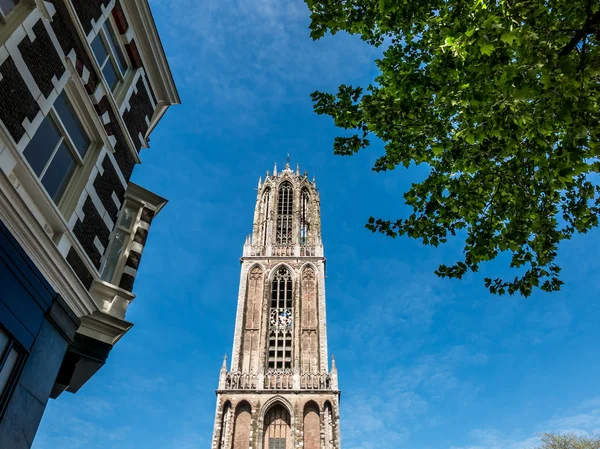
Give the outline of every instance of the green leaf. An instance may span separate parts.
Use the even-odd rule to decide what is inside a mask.
[[[438,156],[439,155],[443,152],[444,149],[442,145],[435,145],[431,147],[434,154],[434,155]]]
[[[494,51],[495,50],[495,46],[492,44],[484,44],[480,46],[480,50],[483,55],[487,55],[487,56],[491,55]]]
[[[515,34],[513,32],[507,31],[509,32],[504,32],[501,36],[500,40],[503,42],[504,42],[509,45],[512,45],[513,42],[516,38]]]

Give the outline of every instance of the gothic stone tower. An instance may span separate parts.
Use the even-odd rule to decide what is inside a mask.
[[[339,414],[339,390],[334,359],[328,372],[324,277],[325,269],[320,221],[320,201],[315,181],[309,181],[306,175],[290,169],[289,161],[280,173],[275,166],[272,176],[268,172],[264,183],[259,180],[252,235],[244,244],[232,359],[229,372],[225,358],[220,372],[212,449],[340,449]]]

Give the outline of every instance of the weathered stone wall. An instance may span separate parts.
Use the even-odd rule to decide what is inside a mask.
[[[213,443],[212,449],[269,449],[264,446],[265,417],[272,408],[278,405],[282,406],[290,413],[290,438],[286,449],[340,449],[339,432],[339,415],[338,411],[339,393],[335,392],[327,393],[273,393],[261,392],[245,393],[223,392],[218,394]],[[227,410],[235,410],[235,417],[228,427]],[[331,419],[327,421],[328,411],[331,410]],[[230,433],[223,435],[223,431]],[[326,440],[327,435],[331,436]]]

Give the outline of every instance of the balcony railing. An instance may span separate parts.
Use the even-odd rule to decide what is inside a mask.
[[[329,373],[314,373],[294,374],[291,369],[270,369],[264,374],[230,372],[226,374],[224,385],[224,389],[229,390],[299,390],[327,390],[332,389],[331,376]]]
[[[323,251],[321,246],[288,245],[279,244],[271,245],[252,245],[249,239],[244,247],[243,255],[247,257],[251,256],[256,257],[319,257],[323,256]]]
[[[269,370],[264,376],[264,389],[268,390],[272,390],[293,389],[294,385],[293,378],[294,376],[291,370]]]
[[[272,253],[271,255],[275,257],[290,257],[295,255],[294,252],[294,246],[282,245],[273,245],[272,248]]]

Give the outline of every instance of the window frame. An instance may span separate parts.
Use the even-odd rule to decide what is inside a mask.
[[[274,274],[270,282],[271,288],[270,298],[268,336],[268,351],[266,359],[267,365],[266,370],[288,370],[292,368],[294,348],[294,325],[293,321],[294,311],[294,280],[291,270],[281,265]],[[291,319],[283,327],[280,323],[280,315],[282,311]],[[275,315],[275,324],[272,320]]]
[[[28,353],[25,349],[4,327],[0,325],[0,333],[3,333],[8,338],[8,344],[0,354],[0,373],[1,373],[12,350],[14,349],[17,353],[17,359],[8,376],[8,379],[6,384],[2,390],[0,390],[0,419],[1,419],[9,403],[19,379],[26,361]]]
[[[95,36],[89,44],[93,58],[97,64],[103,79],[106,83],[112,95],[116,99],[131,71],[131,67],[127,57],[127,53],[121,40],[120,35],[113,21],[112,17],[107,17]],[[114,87],[109,85],[103,71],[105,67],[110,62],[117,77],[117,82]],[[107,54],[106,58],[102,63],[99,61],[93,48],[93,44],[96,39],[100,39],[102,45]],[[124,62],[125,66],[121,72],[120,62]],[[117,52],[120,52],[123,57],[123,61],[121,61]]]
[[[278,186],[277,201],[276,232],[275,241],[277,245],[286,246],[290,246],[294,245],[294,197],[295,193],[294,186],[288,181],[284,181]]]
[[[141,215],[143,208],[143,204],[130,199],[125,199],[119,212],[114,228],[111,233],[109,242],[102,257],[99,271],[100,279],[114,285],[118,285],[117,283],[123,273],[129,253]],[[121,245],[122,251],[119,255],[115,264],[114,269],[110,278],[104,278],[103,273],[107,268],[106,264],[111,254],[109,254],[117,234],[120,231],[128,234]],[[125,212],[128,207],[138,210],[133,214],[131,224],[129,229],[125,228],[121,223],[123,219]]]
[[[1,6],[0,7],[0,24],[5,24],[9,21],[8,20],[11,15],[17,8],[20,5],[24,3],[24,0],[17,0],[17,2],[13,7],[8,13],[5,13]]]
[[[68,196],[72,193],[71,189],[78,172],[84,167],[89,160],[98,144],[96,136],[91,130],[86,119],[82,118],[82,114],[66,86],[56,98],[32,137],[21,153],[33,175],[38,181],[50,199],[62,213]],[[39,176],[35,173],[25,153],[29,145],[39,131],[42,122],[47,119],[51,120],[56,129],[61,136],[52,151]],[[43,184],[43,179],[47,171],[55,157],[59,149],[64,142],[75,162],[75,166],[62,193],[57,201],[54,200]],[[90,141],[86,149],[83,158],[79,153],[72,138],[55,105],[60,95],[64,95],[72,109],[73,114],[77,119],[87,137]]]

